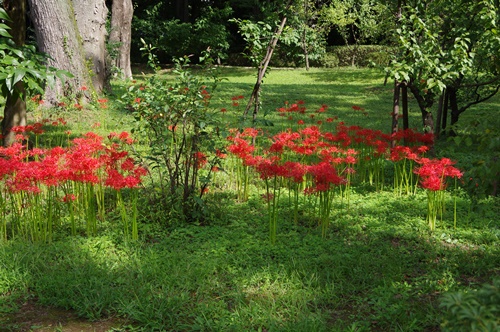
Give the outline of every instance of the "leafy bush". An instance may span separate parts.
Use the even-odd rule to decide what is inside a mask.
[[[211,70],[210,61],[207,60],[208,66],[205,71],[199,72],[196,76],[188,66],[190,60],[187,56],[175,60],[176,81],[170,84],[160,77],[155,57],[152,53],[152,47],[146,45],[143,49],[149,56],[150,64],[156,71],[146,84],[132,85],[121,99],[132,108],[136,123],[135,132],[149,145],[143,155],[150,168],[150,173],[154,173],[154,183],[165,205],[161,208],[174,214],[177,219],[186,220],[200,220],[200,208],[203,204],[202,197],[210,180],[212,166],[217,160],[216,153],[210,161],[208,155],[215,151],[215,142],[217,127],[209,107],[211,95],[209,91],[214,91],[219,79]]]
[[[65,76],[69,77],[73,76],[68,72],[54,69],[56,68],[46,66],[47,55],[37,51],[35,45],[25,45],[21,47],[16,45],[8,31],[9,27],[0,22],[0,82],[1,96],[6,97],[10,95],[17,96],[20,92],[15,87],[18,82],[24,82],[26,94],[20,95],[22,99],[27,95],[39,93],[44,94],[44,85],[47,81],[51,84],[58,76],[62,81]],[[0,8],[0,20],[11,21],[4,9]]]
[[[442,299],[441,306],[447,311],[442,325],[443,331],[451,331],[455,332],[466,331],[483,331],[485,332],[498,331],[500,327],[500,279],[495,279],[492,284],[485,284],[479,290],[469,293],[459,292],[446,294]]]

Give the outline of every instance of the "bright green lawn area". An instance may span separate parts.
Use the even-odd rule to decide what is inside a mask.
[[[127,318],[131,325],[125,331],[439,331],[445,312],[439,305],[443,294],[460,290],[469,291],[500,276],[500,206],[498,198],[483,199],[473,210],[468,196],[461,194],[457,200],[457,225],[453,225],[453,203],[451,199],[435,232],[431,233],[425,221],[427,200],[424,191],[412,196],[395,196],[390,189],[377,192],[368,186],[353,187],[349,206],[342,200],[336,201],[328,235],[323,240],[307,199],[301,203],[298,225],[291,220],[292,208],[287,199],[280,201],[277,245],[269,244],[267,210],[256,187],[247,202],[236,202],[234,191],[220,191],[206,196],[211,221],[204,225],[186,225],[167,220],[152,202],[143,199],[140,205],[140,240],[136,243],[123,242],[116,216],[102,226],[100,235],[93,238],[59,236],[51,245],[31,244],[15,240],[0,244],[0,331],[15,331],[18,325],[10,320],[9,313],[17,311],[26,299],[36,299],[39,304],[74,310],[84,319],[95,320],[116,316]],[[312,111],[324,104],[329,106],[328,114],[348,124],[389,131],[393,84],[384,85],[384,74],[374,69],[339,68],[327,70],[295,70],[273,69],[266,78],[263,87],[263,110],[273,111],[287,101],[304,100],[308,109]],[[114,101],[123,92],[124,86],[114,81],[115,95],[109,95],[110,105],[106,110],[95,108],[78,113],[62,114],[68,118],[68,127],[75,133],[96,130],[103,134],[110,131],[130,130],[133,126],[131,113]],[[211,99],[216,112],[224,106],[229,111],[222,115],[226,122],[236,124],[243,107],[231,108],[231,96],[243,95],[246,101],[255,82],[254,70],[223,67],[221,76],[226,78]],[[495,125],[499,120],[500,97],[464,114],[463,132],[474,116],[481,114],[481,125]],[[465,166],[477,157],[474,146],[456,147],[442,140],[438,154],[448,153]],[[275,125],[272,130],[284,129],[288,123],[273,112],[267,116]],[[411,105],[411,127],[420,128],[420,112]],[[363,107],[367,114],[351,109],[353,105]],[[102,123],[99,128],[91,128],[94,122]]]

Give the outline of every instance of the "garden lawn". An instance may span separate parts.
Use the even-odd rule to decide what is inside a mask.
[[[276,244],[270,244],[266,203],[262,198],[262,186],[253,182],[247,202],[238,202],[234,191],[222,186],[206,195],[209,219],[201,225],[179,223],[172,219],[166,220],[153,202],[146,200],[148,187],[139,199],[139,241],[124,241],[119,226],[115,225],[117,212],[109,209],[109,221],[100,225],[98,236],[86,237],[57,233],[52,244],[30,243],[19,240],[0,241],[0,331],[17,331],[22,325],[13,315],[26,301],[71,310],[89,321],[118,317],[126,321],[115,331],[439,331],[446,314],[440,304],[444,295],[450,292],[469,291],[500,276],[500,207],[498,198],[481,199],[474,206],[464,191],[456,195],[457,222],[455,228],[453,200],[447,196],[447,208],[437,222],[435,231],[431,233],[426,221],[427,197],[421,189],[414,195],[396,196],[391,188],[378,191],[368,185],[358,185],[352,188],[349,204],[340,197],[334,201],[328,231],[323,239],[312,202],[305,197],[301,200],[297,224],[293,220],[294,210],[284,194],[278,205],[278,226]],[[309,112],[306,119],[312,125],[322,118],[335,117],[347,124],[389,131],[392,100],[392,85],[384,86],[384,75],[374,69],[341,68],[328,70],[296,70],[274,69],[266,76],[263,88],[262,115],[275,125],[262,130],[274,133],[294,125],[300,119],[280,117],[277,108],[303,100]],[[49,140],[64,142],[69,129],[74,136],[92,130],[103,134],[133,129],[133,120],[130,111],[116,100],[130,83],[114,82],[115,94],[109,96],[107,108],[89,107],[79,111],[54,110],[53,117],[65,116],[67,124],[53,129]],[[211,96],[215,114],[231,127],[237,125],[246,100],[255,82],[254,72],[248,69],[221,68],[221,77],[228,77]],[[500,106],[499,98],[465,113],[461,134],[474,134],[470,125],[476,115],[481,115],[475,128],[498,123],[499,118],[492,115]],[[438,143],[438,155],[459,159],[458,165],[470,165],[481,156],[473,143],[455,147],[454,143],[443,140]],[[420,112],[412,105],[411,127],[420,128]],[[314,113],[324,104],[329,107],[326,114]],[[35,109],[30,116],[45,116],[40,109]],[[391,184],[392,168],[387,168],[387,182]],[[244,96],[234,107],[231,97]],[[135,75],[139,81],[145,76]]]

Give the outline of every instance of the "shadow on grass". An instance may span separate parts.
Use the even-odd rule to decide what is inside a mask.
[[[0,247],[2,298],[7,299],[13,291],[33,295],[40,304],[75,310],[82,317],[93,320],[116,315],[125,317],[148,330],[169,330],[184,331],[196,329],[226,331],[261,330],[276,331],[342,331],[355,326],[374,331],[388,331],[397,326],[402,330],[434,331],[439,329],[440,315],[438,300],[443,293],[487,282],[499,272],[500,260],[499,250],[494,243],[485,240],[484,234],[498,228],[498,224],[491,225],[480,233],[468,233],[468,227],[459,223],[457,232],[443,225],[433,234],[429,233],[423,220],[425,213],[425,198],[396,198],[390,193],[368,193],[364,195],[353,194],[349,210],[337,208],[327,238],[321,240],[320,231],[314,226],[315,216],[309,216],[305,225],[294,226],[286,203],[282,206],[277,245],[269,245],[265,208],[261,200],[253,197],[246,203],[235,203],[225,199],[224,213],[228,225],[203,227],[189,226],[159,231],[154,239],[133,244],[120,243],[107,236],[92,238],[68,238],[49,245],[31,245],[13,241]],[[451,238],[441,237],[440,232],[449,234]]]

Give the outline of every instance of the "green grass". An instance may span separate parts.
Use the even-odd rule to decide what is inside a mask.
[[[423,192],[415,196],[396,197],[392,192],[376,192],[371,188],[355,187],[348,208],[339,201],[335,207],[327,237],[323,240],[314,218],[309,215],[307,203],[302,204],[298,226],[291,221],[292,209],[283,199],[279,208],[278,236],[276,245],[269,245],[266,208],[256,187],[252,189],[250,199],[244,203],[237,202],[231,191],[215,192],[208,196],[208,208],[211,214],[210,223],[204,226],[175,224],[173,220],[165,220],[155,206],[144,201],[141,207],[140,242],[124,243],[113,224],[104,228],[99,236],[92,238],[58,236],[58,240],[49,245],[11,241],[0,244],[0,325],[7,331],[16,329],[9,318],[27,298],[35,298],[39,304],[73,310],[90,321],[110,316],[126,317],[137,330],[150,331],[438,331],[444,314],[439,305],[441,297],[448,292],[474,289],[500,275],[500,206],[498,198],[483,199],[473,210],[468,196],[461,195],[457,202],[458,219],[457,228],[453,228],[453,209],[449,207],[434,233],[429,232],[425,221],[426,198]],[[272,70],[266,78],[263,88],[263,110],[273,111],[287,101],[305,100],[308,109],[313,110],[326,103],[329,107],[328,114],[350,124],[389,131],[393,86],[384,86],[384,75],[372,69],[342,69],[326,70]],[[93,130],[102,133],[132,129],[132,115],[110,97],[111,103],[105,113],[97,108],[64,115],[68,118],[68,127],[74,134]],[[248,96],[255,81],[254,70],[223,67],[222,76],[227,77],[211,100],[215,108],[230,107],[232,95]],[[498,117],[490,115],[500,107],[499,97],[464,114],[464,124],[479,113],[491,124],[499,123]],[[464,164],[475,157],[474,146],[457,148],[443,140],[439,149]],[[224,122],[237,123],[241,108],[224,113]],[[276,124],[270,130],[279,130],[287,124],[273,112],[267,116]],[[411,118],[412,126],[419,128],[420,113],[413,104]],[[118,97],[125,88],[115,81],[115,93]],[[363,107],[368,115],[352,110],[353,105]],[[94,122],[101,122],[100,128],[90,128]],[[153,214],[160,222],[148,220]]]

